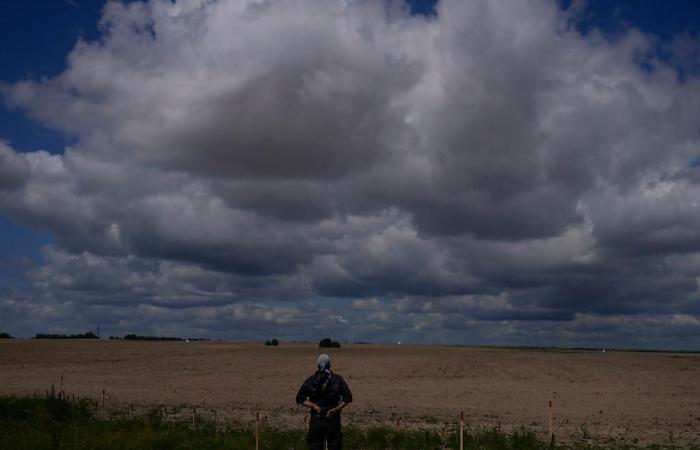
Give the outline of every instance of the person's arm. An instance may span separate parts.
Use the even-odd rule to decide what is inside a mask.
[[[333,408],[327,411],[327,415],[330,416],[331,416],[340,412],[347,404],[346,402],[341,400],[339,404]]]
[[[327,415],[331,416],[338,413],[353,400],[352,394],[349,388],[345,382],[341,377],[339,381],[340,387],[341,400],[338,405],[328,411]]]
[[[308,399],[307,399],[300,403],[303,406],[316,411],[319,415],[321,412],[321,408],[316,404]]]
[[[310,394],[308,386],[307,387],[308,380],[303,383],[298,392],[296,398],[296,403],[310,409],[314,410],[320,414],[322,409],[316,404],[310,400]]]
[[[307,385],[308,381],[307,379],[301,386],[296,396],[295,400],[298,405],[303,405],[307,407],[312,407],[307,405],[308,399],[309,401],[310,393]]]

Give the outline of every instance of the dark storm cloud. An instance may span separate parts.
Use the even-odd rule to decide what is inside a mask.
[[[696,253],[700,248],[700,221],[697,185],[690,183],[683,179],[678,179],[673,181],[656,183],[650,186],[642,186],[637,192],[627,192],[625,196],[618,192],[606,192],[599,194],[596,202],[591,202],[590,215],[596,224],[595,235],[607,251],[632,255],[649,256],[679,253]]]
[[[440,296],[455,293],[462,293],[474,290],[472,277],[458,269],[441,243],[420,238],[408,223],[398,224],[379,223],[382,227],[371,234],[360,237],[346,236],[336,242],[333,254],[318,258],[312,268],[312,276],[316,287],[322,295],[345,297],[413,295]],[[384,216],[384,222],[394,220],[393,215]]]
[[[379,70],[371,71],[371,61],[353,61],[331,47],[306,62],[302,56],[292,66],[268,67],[269,72],[234,89],[232,93],[203,100],[187,112],[182,126],[168,132],[153,158],[159,163],[177,168],[220,177],[334,179],[369,168],[391,150],[392,133],[401,119],[391,109],[389,101],[396,91],[403,89],[402,78],[408,78],[411,68],[388,62]],[[306,47],[312,44],[301,41],[299,45]],[[343,67],[348,61],[356,66]]]
[[[560,11],[555,1],[441,1],[435,17],[412,17],[401,4],[363,1],[155,1],[106,4],[99,42],[79,42],[68,56],[67,70],[54,78],[0,85],[4,99],[36,120],[77,137],[77,143],[60,156],[39,151],[19,155],[6,144],[0,145],[0,211],[23,223],[54,232],[58,245],[47,249],[47,264],[28,273],[36,295],[30,302],[18,292],[6,295],[3,308],[52,312],[54,318],[87,304],[84,320],[110,322],[115,330],[168,330],[191,320],[192,333],[223,335],[234,326],[240,338],[277,330],[293,338],[332,328],[357,339],[471,340],[518,344],[519,340],[560,342],[633,342],[634,335],[617,328],[641,330],[648,323],[682,334],[698,326],[699,230],[700,80],[654,57],[655,41],[632,28],[610,42],[594,31],[581,36],[572,25],[574,11]],[[678,56],[698,42],[687,34],[677,39]],[[674,340],[659,330],[648,334],[669,343]]]
[[[275,183],[271,183],[267,181],[242,180],[220,183],[216,189],[229,206],[251,211],[270,218],[292,222],[316,222],[332,215],[334,211],[339,210],[338,201],[332,193],[335,188],[334,184],[304,180],[281,180]]]
[[[20,188],[26,180],[29,174],[29,165],[21,156],[16,154],[11,148],[4,143],[0,141],[0,189],[13,189]]]

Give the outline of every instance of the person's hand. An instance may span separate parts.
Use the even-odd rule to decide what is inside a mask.
[[[317,414],[321,415],[322,410],[320,406],[316,405],[315,404],[313,409],[316,411]]]
[[[333,409],[328,410],[326,414],[329,417],[331,417],[336,414],[338,410],[337,408],[333,408]]]

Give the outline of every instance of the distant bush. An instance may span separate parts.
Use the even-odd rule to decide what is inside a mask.
[[[35,335],[34,339],[100,339],[95,333],[91,332],[80,334],[73,334],[69,335],[61,334],[44,334],[40,333]]]
[[[330,338],[323,338],[319,343],[319,347],[322,348],[340,348],[341,346],[339,342],[331,340]]]
[[[265,342],[265,346],[279,346],[279,341],[275,338],[271,339],[273,340],[266,340]]]
[[[3,332],[4,333],[0,333],[0,339],[15,339],[12,336],[7,333]]]

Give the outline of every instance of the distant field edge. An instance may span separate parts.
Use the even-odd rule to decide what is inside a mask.
[[[603,347],[568,347],[546,346],[499,346],[481,345],[459,344],[445,344],[444,347],[466,348],[479,349],[512,350],[543,351],[562,352],[616,352],[639,353],[657,353],[680,354],[700,354],[700,350],[685,350],[663,349],[627,348]]]
[[[491,350],[557,352],[601,352],[648,353],[671,354],[687,354],[691,355],[700,354],[700,350],[684,349],[664,349],[608,347],[515,345],[502,345],[443,343],[408,343],[374,342],[357,341],[357,342],[341,341],[342,346],[332,350],[342,350],[342,348],[385,347],[409,348],[413,347],[426,348],[434,347]],[[63,338],[43,338],[15,336],[7,339],[0,339],[0,343],[53,342],[76,342],[163,343],[183,343],[226,344],[252,346],[265,346],[265,340],[236,340],[201,338],[138,336],[133,337],[129,334],[129,337],[73,338],[69,337]],[[291,341],[278,340],[276,347],[295,346],[303,346],[318,347],[318,343],[307,341]]]

